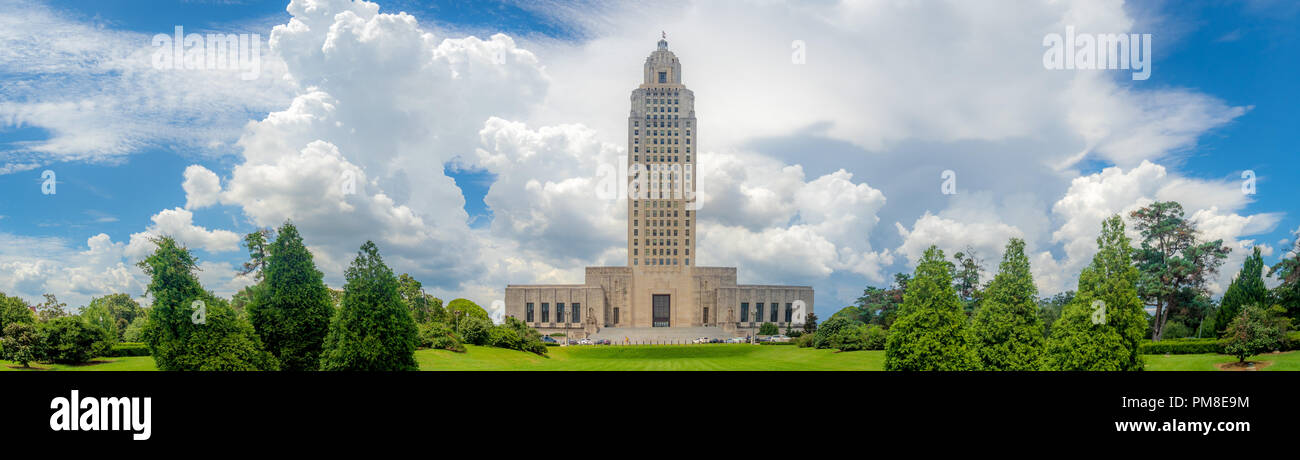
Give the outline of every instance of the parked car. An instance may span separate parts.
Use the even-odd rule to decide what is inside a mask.
[[[541,340],[545,343],[555,344],[560,342],[551,336],[542,336]]]
[[[784,335],[780,334],[778,335],[774,335],[769,338],[771,342],[778,342],[782,343],[789,342],[793,339],[791,337]]]
[[[610,345],[611,341],[608,339],[601,339],[596,341],[597,346],[598,345]]]
[[[580,345],[593,345],[594,343],[591,339],[587,338],[584,338],[579,340],[577,344]]]
[[[740,337],[733,337],[726,340],[726,343],[746,343],[749,341],[748,338]]]
[[[700,337],[695,339],[691,342],[694,344],[705,344],[710,343],[710,338],[706,337]]]

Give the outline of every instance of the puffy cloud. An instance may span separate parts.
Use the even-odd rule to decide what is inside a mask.
[[[1186,216],[1198,230],[1198,238],[1205,240],[1221,239],[1233,250],[1220,272],[1220,276],[1208,284],[1212,292],[1221,293],[1238,269],[1254,241],[1242,237],[1270,232],[1282,216],[1276,213],[1242,215],[1238,213],[1248,202],[1250,198],[1242,193],[1238,184],[1228,181],[1198,180],[1168,172],[1165,167],[1149,162],[1144,162],[1126,171],[1119,167],[1106,168],[1100,172],[1074,179],[1069,190],[1053,207],[1053,213],[1064,221],[1052,235],[1052,242],[1063,244],[1065,256],[1059,263],[1066,276],[1062,288],[1072,288],[1076,280],[1071,278],[1090,262],[1096,251],[1096,238],[1100,231],[1102,220],[1118,213],[1125,218],[1129,235],[1136,245],[1141,238],[1128,219],[1128,213],[1156,201],[1178,201],[1183,205]]]
[[[167,236],[173,237],[178,242],[190,248],[195,248],[210,252],[233,251],[239,249],[240,235],[231,231],[219,229],[209,230],[193,223],[193,213],[187,209],[179,208],[163,210],[151,217],[152,224],[144,231],[132,234],[125,250],[125,255],[137,259],[147,256],[156,247],[150,239],[152,237]]]
[[[217,204],[221,190],[220,180],[215,173],[200,165],[191,165],[183,172],[184,180],[182,187],[186,194],[186,209],[193,210]]]
[[[138,269],[123,260],[125,244],[112,242],[108,235],[101,233],[87,239],[84,249],[76,248],[57,238],[45,237],[26,237],[0,232],[0,274],[0,292],[21,297],[29,302],[38,303],[45,292],[54,294],[71,307],[84,306],[91,298],[121,291],[136,296],[142,295],[147,282]]]
[[[885,281],[882,267],[894,263],[890,251],[875,252],[867,238],[880,219],[875,215],[886,204],[884,194],[864,183],[854,183],[852,174],[842,170],[806,182],[800,166],[771,167],[767,162],[748,162],[724,155],[722,162],[703,166],[698,184],[704,191],[704,204],[699,216],[698,265],[743,266],[743,278],[751,277],[767,283],[821,280],[838,270],[860,275],[876,282]],[[755,209],[766,208],[758,217],[736,218],[735,209]]]

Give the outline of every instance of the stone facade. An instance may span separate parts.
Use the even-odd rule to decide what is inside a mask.
[[[692,235],[696,218],[694,169],[698,134],[694,106],[695,95],[681,83],[681,63],[669,49],[665,38],[644,62],[644,82],[632,92],[628,129],[628,151],[632,161],[627,177],[633,194],[628,200],[628,267],[587,267],[584,285],[508,285],[505,290],[505,316],[521,319],[544,334],[560,332],[570,337],[586,337],[605,328],[690,327],[715,327],[736,336],[753,335],[764,322],[773,322],[783,329],[802,324],[805,315],[813,309],[813,290],[810,286],[738,285],[736,267],[699,267],[692,264],[696,238]]]

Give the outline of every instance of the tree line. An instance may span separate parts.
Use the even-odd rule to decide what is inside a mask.
[[[1022,239],[1009,240],[995,275],[987,284],[979,285],[982,263],[971,250],[959,252],[951,262],[935,245],[926,250],[913,274],[897,274],[889,288],[867,287],[858,301],[829,318],[804,345],[824,348],[855,349],[884,349],[887,370],[1140,370],[1143,366],[1140,349],[1143,342],[1186,337],[1221,338],[1227,342],[1226,351],[1242,360],[1251,355],[1285,347],[1289,325],[1300,317],[1300,245],[1267,271],[1281,282],[1274,290],[1266,288],[1263,261],[1257,246],[1220,299],[1212,299],[1206,282],[1214,277],[1230,251],[1220,240],[1202,242],[1178,202],[1156,202],[1128,214],[1141,238],[1135,246],[1127,235],[1124,219],[1117,214],[1103,221],[1097,253],[1079,276],[1077,290],[1039,298]]]
[[[190,251],[168,236],[154,237],[155,251],[137,264],[150,279],[146,293],[154,298],[151,306],[145,309],[124,293],[97,298],[74,316],[52,295],[46,295],[47,302],[32,307],[19,298],[0,295],[0,357],[27,366],[33,362],[80,363],[103,355],[118,342],[142,342],[160,370],[355,370],[360,371],[417,370],[416,348],[427,347],[463,352],[465,343],[514,349],[546,354],[539,332],[510,317],[501,325],[494,325],[485,310],[467,299],[455,299],[443,307],[442,300],[424,292],[420,283],[408,274],[397,275],[384,263],[374,242],[365,242],[345,272],[345,285],[340,291],[328,288],[294,224],[287,222],[277,230],[261,229],[243,238],[250,255],[241,272],[257,281],[227,300],[203,288],[197,276],[197,260]]]

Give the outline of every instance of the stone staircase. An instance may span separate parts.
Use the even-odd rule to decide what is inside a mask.
[[[701,337],[724,339],[734,337],[729,333],[725,332],[719,327],[605,327],[588,337],[594,340],[608,339],[612,344],[622,344],[626,342],[634,344],[689,344],[695,339]]]

